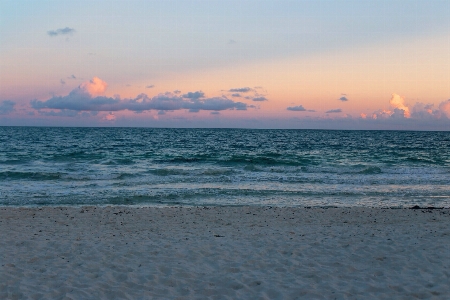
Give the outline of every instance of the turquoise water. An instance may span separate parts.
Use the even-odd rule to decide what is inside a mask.
[[[285,206],[345,206],[408,207],[413,205],[450,207],[450,132],[365,131],[289,130],[108,128],[0,127],[0,205],[84,205],[121,204],[144,205],[262,205]]]

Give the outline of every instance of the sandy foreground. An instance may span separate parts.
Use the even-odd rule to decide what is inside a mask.
[[[268,207],[146,208],[116,206],[112,207],[78,207],[0,208],[0,299],[257,299],[450,299],[450,210],[345,208],[272,208]]]

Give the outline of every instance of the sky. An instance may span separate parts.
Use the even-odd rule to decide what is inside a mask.
[[[293,1],[239,0],[173,0],[43,1],[0,0],[0,126],[16,125],[39,126],[102,126],[252,128],[434,130],[450,130],[450,1],[446,0],[346,0],[297,0]]]

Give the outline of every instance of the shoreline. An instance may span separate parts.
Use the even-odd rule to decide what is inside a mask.
[[[120,207],[133,209],[150,208],[226,208],[243,208],[247,207],[252,208],[266,208],[273,209],[271,208],[290,209],[354,209],[352,208],[361,209],[401,209],[424,210],[428,209],[435,210],[441,210],[450,209],[450,206],[420,206],[416,204],[412,204],[409,206],[379,206],[351,205],[347,206],[327,205],[307,205],[303,206],[273,205],[241,204],[228,204],[224,205],[218,204],[47,204],[43,205],[39,204],[17,205],[7,205],[1,204],[0,209],[15,209],[24,208],[31,209],[54,208],[100,208],[109,208]]]
[[[346,299],[422,298],[447,299],[450,295],[450,209],[371,208],[365,207],[337,208],[264,207],[246,206],[229,207],[213,206],[201,207],[63,206],[39,207],[0,207],[0,298],[105,298],[120,298],[243,299],[247,298],[266,299],[327,299],[331,298]]]

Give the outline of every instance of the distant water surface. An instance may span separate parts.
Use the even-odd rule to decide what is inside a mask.
[[[345,206],[408,207],[413,205],[450,207],[450,132],[365,131],[290,130],[202,129],[97,128],[0,127],[0,205],[93,205],[116,204],[151,205],[262,205],[285,206]]]

